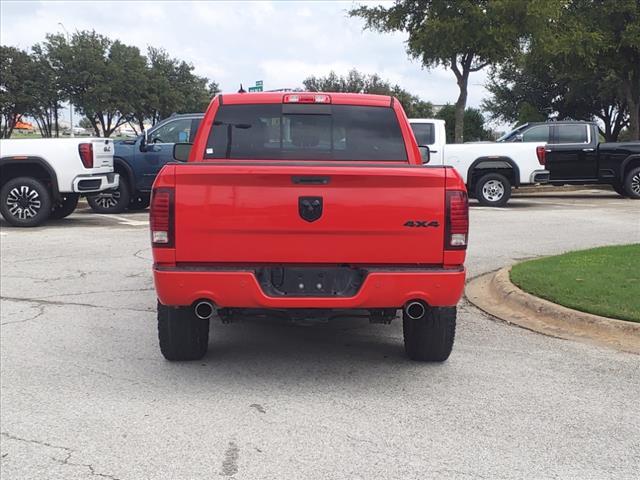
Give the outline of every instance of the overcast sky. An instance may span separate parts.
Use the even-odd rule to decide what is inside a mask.
[[[424,70],[417,61],[410,60],[405,51],[406,35],[363,31],[363,21],[346,15],[350,7],[364,2],[339,1],[183,2],[159,1],[138,2],[108,1],[83,2],[25,1],[15,2],[3,0],[0,4],[0,43],[26,49],[44,39],[46,33],[64,32],[62,25],[69,31],[93,29],[104,35],[138,47],[144,52],[148,46],[163,47],[173,56],[189,61],[195,66],[196,73],[217,81],[223,91],[237,91],[240,81],[247,87],[262,79],[265,89],[301,87],[302,80],[310,75],[324,75],[333,70],[343,75],[354,67],[366,73],[375,73],[435,104],[454,103],[459,92],[453,74],[443,69]],[[486,77],[484,71],[470,76],[468,104],[477,107],[487,92],[483,87]]]

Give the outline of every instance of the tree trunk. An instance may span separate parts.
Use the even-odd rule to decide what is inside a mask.
[[[455,105],[455,128],[454,133],[455,143],[464,143],[464,116],[467,99],[468,75],[468,71],[464,71],[461,76],[456,80],[460,90],[460,93]]]
[[[640,140],[640,99],[636,99],[628,98],[629,110],[629,128],[631,135],[631,140]]]

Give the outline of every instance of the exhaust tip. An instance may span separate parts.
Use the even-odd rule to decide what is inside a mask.
[[[195,315],[200,319],[204,320],[209,319],[213,316],[214,312],[214,307],[212,303],[208,301],[200,301],[195,305],[194,310]]]
[[[424,304],[420,301],[412,301],[407,303],[405,307],[405,311],[408,317],[413,320],[417,320],[423,318],[426,313],[426,309]]]

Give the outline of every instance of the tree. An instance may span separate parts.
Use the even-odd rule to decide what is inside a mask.
[[[25,114],[33,107],[34,99],[30,92],[28,83],[32,67],[32,61],[27,53],[14,47],[0,45],[0,138],[10,138],[17,122]]]
[[[627,60],[618,48],[610,49],[606,34],[597,31],[596,24],[610,24],[609,17],[618,15],[615,6],[624,4],[603,1],[587,2],[580,0],[563,0],[559,18],[553,18],[514,56],[498,68],[492,68],[491,79],[487,87],[492,96],[483,103],[483,107],[497,120],[521,123],[552,118],[583,120],[600,120],[602,125],[601,132],[607,141],[616,141],[621,132],[629,122],[630,102],[622,71]],[[614,26],[609,26],[607,32],[616,30]],[[588,59],[584,52],[589,52]]]
[[[30,70],[28,82],[29,88],[33,98],[33,103],[28,112],[35,120],[42,137],[59,137],[59,116],[60,102],[64,95],[61,91],[59,79],[44,50],[41,45],[35,45],[32,49]]]
[[[433,116],[433,107],[431,103],[423,101],[416,96],[411,94],[397,85],[393,85],[376,74],[368,75],[353,69],[345,76],[340,76],[332,71],[325,77],[310,76],[303,81],[303,85],[307,91],[339,92],[362,93],[388,95],[396,97],[400,102],[408,116],[412,118],[424,118]]]
[[[464,138],[468,141],[482,141],[493,140],[491,132],[485,128],[485,120],[480,110],[472,107],[465,108],[464,121]],[[454,105],[448,104],[440,109],[435,117],[446,121],[445,124],[447,143],[455,143],[455,131],[454,126],[456,109]]]
[[[442,65],[453,72],[460,92],[455,105],[455,142],[462,142],[464,138],[464,115],[467,99],[469,75],[490,65],[499,63],[513,54],[533,27],[542,3],[553,3],[553,0],[537,0],[533,2],[488,0],[396,0],[394,5],[388,8],[381,6],[362,6],[350,10],[349,15],[365,19],[365,27],[384,32],[400,31],[408,33],[407,48],[409,55],[420,60],[427,69]]]
[[[586,69],[606,71],[610,79],[620,84],[629,113],[629,129],[633,138],[640,141],[640,0],[565,0],[566,4],[548,47],[555,50],[569,68],[579,71]]]

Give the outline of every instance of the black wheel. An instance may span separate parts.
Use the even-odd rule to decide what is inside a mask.
[[[405,350],[410,359],[418,361],[427,361],[442,362],[448,359],[452,350],[455,335],[456,319],[456,307],[427,307],[425,315],[419,319],[410,319],[403,309],[403,330]]]
[[[45,185],[40,181],[36,179],[28,177],[19,177],[9,180],[0,190],[0,212],[7,222],[14,226],[23,227],[34,227],[40,225],[48,219],[51,213],[51,196]]]
[[[475,191],[475,196],[481,205],[496,207],[502,207],[507,203],[511,195],[511,182],[504,176],[497,173],[490,173],[481,177],[476,184]]]
[[[612,187],[615,192],[624,197],[628,196],[627,195],[624,189],[624,186],[620,184],[613,184]]]
[[[129,206],[130,200],[130,190],[126,180],[122,177],[116,189],[108,190],[89,195],[87,195],[87,201],[94,212],[98,213],[113,214],[122,212]]]
[[[64,218],[73,213],[77,206],[79,198],[79,194],[71,193],[66,193],[61,195],[61,197],[56,203],[55,201],[50,216],[53,219],[60,219]]]
[[[135,192],[131,197],[129,205],[129,210],[141,210],[145,209],[149,206],[150,202],[150,193]]]
[[[171,308],[158,302],[157,312],[158,324],[158,330],[160,349],[163,355],[167,360],[174,361],[199,360],[205,356],[208,346],[209,320],[202,320],[196,317],[192,309],[188,307]]]
[[[624,184],[624,190],[627,196],[633,199],[640,199],[640,167],[635,167],[628,172],[625,177]]]

